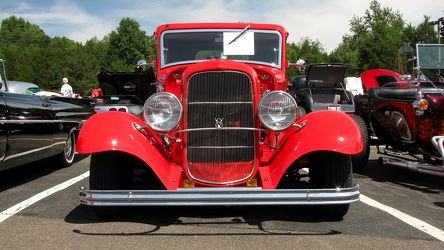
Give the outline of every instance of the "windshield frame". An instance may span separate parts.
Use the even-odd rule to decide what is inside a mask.
[[[160,39],[160,49],[159,54],[160,58],[159,63],[161,69],[172,66],[177,65],[185,64],[196,63],[208,60],[215,59],[215,58],[200,59],[188,60],[179,60],[170,62],[166,62],[168,57],[167,53],[169,48],[165,48],[165,36],[172,34],[195,33],[222,33],[226,32],[239,33],[243,31],[242,29],[213,28],[215,29],[189,29],[167,30],[162,33]],[[235,61],[247,63],[264,65],[270,67],[282,69],[282,57],[283,53],[282,49],[283,47],[282,42],[283,40],[282,35],[279,31],[275,30],[253,29],[249,29],[244,32],[249,33],[258,34],[269,34],[277,36],[277,48],[274,48],[274,53],[276,54],[275,63],[270,62],[266,62],[258,60],[232,59],[230,54],[227,58],[220,58],[223,59],[233,60]],[[219,42],[223,43],[226,42],[222,40]],[[255,38],[255,45],[257,40]],[[236,43],[236,41],[232,43]]]

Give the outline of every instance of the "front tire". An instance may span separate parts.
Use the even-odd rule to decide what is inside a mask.
[[[96,153],[91,155],[90,168],[90,190],[118,190],[122,188],[122,178],[119,178],[120,174],[119,167],[119,157],[120,153],[112,151],[110,152],[104,152]],[[96,215],[101,218],[114,218],[118,216],[122,211],[123,207],[107,206],[94,206],[93,208]]]
[[[350,155],[347,155],[334,152],[325,151],[323,152],[319,152],[313,153],[309,156],[310,164],[309,168],[310,184],[314,185],[317,188],[341,188],[352,187],[353,181],[352,164]],[[339,205],[323,205],[319,207],[321,212],[325,217],[335,219],[340,219],[348,212],[349,204],[341,204]]]
[[[353,169],[354,172],[360,172],[365,166],[367,164],[370,152],[370,147],[368,130],[364,120],[359,116],[355,115],[352,115],[351,118],[355,121],[359,128],[363,141],[364,145],[363,150],[359,153],[351,156]]]

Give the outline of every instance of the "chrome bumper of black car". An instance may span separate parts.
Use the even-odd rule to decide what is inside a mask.
[[[167,190],[86,190],[84,186],[80,187],[80,195],[81,203],[94,206],[201,206],[250,205],[329,205],[348,204],[359,201],[360,190],[358,185],[349,188],[321,189],[288,189],[264,190],[261,188],[249,188],[245,187],[239,188],[235,187],[231,188],[182,188],[173,191]]]

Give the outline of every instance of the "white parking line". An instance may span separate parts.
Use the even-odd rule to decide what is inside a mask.
[[[10,208],[0,213],[0,223],[24,209],[44,198],[48,197],[54,193],[64,189],[88,177],[89,177],[89,170],[81,175],[64,182],[46,190]]]
[[[444,231],[437,228],[425,222],[415,218],[398,210],[391,207],[385,205],[362,194],[361,193],[360,200],[366,204],[372,206],[388,213],[419,230],[424,232],[430,235],[443,242],[444,242]],[[0,223],[24,209],[44,198],[45,198],[76,183],[84,179],[89,177],[90,172],[88,171],[76,177],[57,185],[42,192],[0,213]]]
[[[399,219],[404,222],[434,237],[443,242],[444,242],[444,231],[437,228],[425,222],[411,216],[391,207],[387,206],[372,199],[366,196],[361,194],[359,199],[364,203],[368,205],[372,206],[388,213]]]

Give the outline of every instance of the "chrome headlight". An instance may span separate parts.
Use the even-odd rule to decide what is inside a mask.
[[[272,130],[284,130],[292,125],[297,116],[297,106],[296,102],[292,96],[287,93],[283,91],[273,91],[268,93],[263,97],[259,103],[258,111],[260,120],[265,127]]]
[[[144,117],[148,125],[153,129],[159,131],[169,131],[175,128],[181,120],[183,109],[181,104],[177,97],[170,93],[165,92],[161,92],[151,95],[146,101],[144,105]]]

